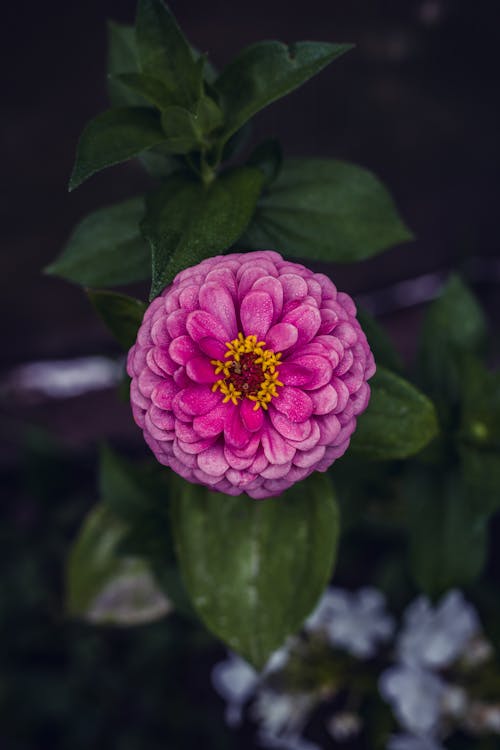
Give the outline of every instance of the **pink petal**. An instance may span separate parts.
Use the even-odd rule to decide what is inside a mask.
[[[295,273],[286,273],[279,276],[279,281],[282,285],[284,297],[284,302],[288,302],[292,300],[299,300],[307,296],[308,292],[307,284],[301,276],[299,276]]]
[[[144,369],[140,374],[137,380],[138,386],[141,393],[146,398],[150,397],[153,390],[158,384],[162,382],[162,378],[152,372],[148,369]]]
[[[227,479],[237,487],[244,487],[250,483],[255,479],[255,475],[251,473],[244,471],[240,471],[233,469],[229,469],[226,474]]]
[[[310,419],[302,422],[293,422],[286,417],[285,415],[281,414],[271,407],[269,411],[271,422],[274,427],[284,438],[299,441],[305,440],[310,435],[312,427]]]
[[[326,448],[324,445],[317,445],[313,448],[306,451],[302,451],[298,450],[295,455],[293,464],[302,468],[308,468],[314,466],[322,459],[325,454]]]
[[[320,308],[321,320],[321,324],[319,330],[320,335],[329,334],[335,327],[339,319],[338,314],[334,311],[327,308]]]
[[[179,295],[179,303],[182,309],[188,312],[193,311],[198,308],[198,289],[199,289],[197,285],[188,285],[182,289]]]
[[[184,389],[180,394],[180,406],[186,413],[195,416],[204,415],[220,403],[220,394],[212,392],[209,386],[200,384],[192,385]]]
[[[243,298],[240,309],[240,317],[244,335],[255,335],[259,341],[261,339],[266,340],[266,335],[273,321],[273,303],[270,295],[265,292],[255,291],[251,291]]]
[[[170,410],[172,406],[172,400],[178,389],[176,387],[171,378],[164,380],[154,388],[151,394],[151,399],[154,405],[163,410]]]
[[[197,459],[199,468],[206,473],[210,475],[219,477],[225,473],[230,466],[224,456],[222,444],[216,443],[202,453],[198,454]]]
[[[170,440],[170,441],[174,438],[175,434],[172,430],[165,430],[157,426],[151,419],[149,412],[146,412],[145,417],[145,427],[156,440],[161,441]]]
[[[286,476],[289,472],[292,465],[290,461],[283,464],[269,464],[266,469],[261,472],[261,476],[267,479],[278,479]]]
[[[323,356],[315,355],[307,355],[303,356],[293,356],[293,364],[298,365],[309,371],[310,377],[307,383],[307,390],[309,390],[321,387],[329,383],[332,377],[332,368],[329,362]],[[280,375],[281,377],[281,368]]]
[[[260,442],[260,433],[250,433],[251,437],[248,443],[242,447],[232,447],[232,451],[238,456],[245,458],[250,457],[250,456],[254,457],[256,453],[259,448]]]
[[[266,276],[256,280],[252,287],[252,291],[262,291],[267,293],[271,297],[274,310],[273,321],[279,320],[283,307],[283,289],[278,279],[271,276]]]
[[[130,394],[131,402],[138,407],[142,409],[148,409],[150,404],[149,399],[144,396],[140,391],[138,385],[137,380],[133,379],[131,383],[130,390]]]
[[[181,390],[190,386],[192,382],[188,376],[187,376],[185,367],[179,366],[176,370],[173,376],[173,380],[177,387],[177,390]]]
[[[193,428],[198,435],[203,438],[210,437],[214,437],[220,434],[224,429],[224,424],[231,415],[231,410],[235,407],[230,403],[225,404],[220,401],[215,407],[202,416],[197,416],[193,421]]]
[[[319,310],[311,305],[303,304],[286,313],[281,322],[293,324],[298,330],[298,346],[302,345],[308,342],[316,335],[321,324],[321,316]]]
[[[316,446],[320,438],[320,429],[318,425],[316,420],[310,420],[311,426],[311,432],[309,436],[303,440],[296,441],[289,439],[290,444],[295,448],[302,451],[306,451],[310,450]]]
[[[241,301],[251,289],[254,283],[260,278],[266,274],[265,270],[257,266],[246,266],[241,273],[238,274],[238,297]]]
[[[336,415],[330,414],[325,416],[319,417],[316,419],[320,432],[320,444],[325,445],[330,445],[335,442],[341,430],[341,425]]]
[[[351,316],[356,316],[357,311],[356,306],[351,297],[347,294],[343,292],[339,292],[337,298],[338,302],[344,307]]]
[[[178,309],[169,314],[167,320],[167,329],[172,339],[186,334],[186,323],[188,315],[187,311],[182,309]]]
[[[266,346],[277,352],[282,352],[294,345],[297,341],[298,337],[298,331],[292,324],[286,323],[278,323],[270,328],[266,337]]]
[[[214,338],[210,337],[202,338],[198,342],[199,349],[211,359],[215,359],[224,360],[225,355],[228,350],[226,346],[220,341]]]
[[[236,299],[237,291],[236,281],[234,275],[229,268],[223,268],[225,267],[211,270],[206,278],[206,282],[213,282],[226,288],[232,296],[232,297]]]
[[[160,346],[168,347],[171,340],[171,335],[169,334],[166,317],[162,317],[152,325],[151,332],[151,338],[155,345]]]
[[[287,361],[279,366],[279,378],[285,385],[294,386],[304,386],[308,384],[312,377],[312,374],[309,368],[306,368],[292,362]]]
[[[199,355],[199,349],[190,337],[186,335],[178,337],[172,341],[168,349],[168,353],[172,360],[180,365],[186,365],[189,360],[194,356]]]
[[[173,452],[175,456],[183,465],[193,469],[198,467],[196,455],[184,451],[180,446],[177,440],[174,440],[172,444]]]
[[[248,468],[254,463],[254,459],[253,455],[245,458],[238,456],[226,445],[224,449],[224,453],[225,457],[231,468],[238,470],[243,470]],[[267,466],[267,459],[266,464]]]
[[[354,361],[354,357],[353,353],[351,349],[345,349],[344,354],[342,358],[337,366],[334,371],[336,376],[341,376],[345,374],[351,367]]]
[[[203,310],[197,310],[189,313],[186,324],[188,332],[194,341],[198,341],[207,337],[216,339],[224,343],[228,341],[232,338],[229,334],[227,330],[219,320],[212,314]]]
[[[303,391],[294,387],[287,386],[278,389],[278,396],[273,399],[272,403],[275,409],[282,413],[292,422],[302,422],[311,416],[313,409],[313,404],[310,397]]]
[[[255,474],[259,475],[269,464],[267,459],[262,448],[259,449],[251,465],[250,470]]]
[[[177,419],[175,419],[175,433],[178,438],[184,442],[198,442],[201,436],[194,430],[191,424],[188,424]]]
[[[183,451],[191,455],[196,455],[200,453],[208,448],[213,444],[214,440],[213,438],[208,438],[195,442],[185,442],[177,438],[176,441]]]
[[[198,482],[204,485],[212,488],[215,485],[220,481],[221,477],[220,475],[215,476],[208,474],[197,467],[193,472],[193,473]]]
[[[152,357],[157,367],[164,373],[169,375],[173,375],[177,368],[177,363],[175,363],[169,355],[167,350],[161,347],[154,347],[151,351]]]
[[[234,303],[230,293],[226,288],[215,283],[206,283],[201,286],[199,293],[199,300],[201,309],[213,314],[220,322],[229,335],[229,339],[236,338],[238,331]]]
[[[275,464],[282,464],[292,460],[295,454],[295,448],[285,441],[282,436],[278,433],[274,427],[268,424],[263,430],[261,436],[262,447],[265,455],[269,462]]]
[[[220,378],[215,374],[214,367],[207,358],[203,356],[194,357],[187,362],[186,367],[186,373],[194,382],[201,383],[214,383]]]
[[[261,429],[264,422],[264,416],[262,408],[260,408],[256,411],[254,411],[255,402],[254,402],[246,398],[241,402],[240,412],[241,418],[245,427],[251,432],[255,432]]]
[[[356,342],[358,338],[358,333],[356,329],[353,325],[348,322],[343,321],[335,327],[335,336],[343,343],[344,347],[353,346]]]
[[[314,414],[323,415],[333,411],[337,405],[338,401],[338,394],[334,387],[330,384],[328,384],[320,388],[309,392],[309,395],[312,401]]]
[[[333,409],[334,413],[338,413],[344,410],[349,399],[350,394],[348,389],[343,380],[335,376],[333,376],[330,384],[334,387],[337,392],[338,400],[336,407]]]
[[[242,421],[239,407],[232,405],[231,412],[225,422],[224,427],[224,437],[230,447],[240,449],[245,447],[250,441],[251,434]]]

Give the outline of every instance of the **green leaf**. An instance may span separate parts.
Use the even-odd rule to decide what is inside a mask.
[[[146,561],[140,558],[121,555],[120,548],[126,533],[126,528],[106,507],[98,505],[89,514],[70,553],[67,569],[67,608],[70,616],[81,616],[95,623],[127,625],[141,624],[163,618],[170,610],[172,605],[158,587]]]
[[[368,409],[358,418],[358,425],[351,442],[351,449],[371,459],[379,460],[402,459],[417,454],[438,434],[438,425],[434,406],[428,398],[407,381],[382,367],[378,367],[376,374],[370,382],[371,397]]]
[[[280,646],[288,635],[295,632],[313,608],[330,577],[336,553],[339,519],[332,487],[326,475],[316,473],[276,498],[257,502],[245,496],[229,497],[186,482],[179,482],[172,504],[173,530],[182,574],[196,611],[210,630],[257,668],[262,668],[271,653]]]
[[[135,343],[136,337],[147,306],[141,301],[126,295],[108,291],[87,289],[87,294],[93,307],[119,343],[127,350]]]
[[[440,470],[427,467],[416,467],[408,472],[404,486],[409,509],[410,554],[413,575],[418,586],[431,596],[438,596],[450,588],[471,584],[479,575],[483,567],[487,551],[487,527],[484,515],[479,514],[471,502],[470,497],[458,471],[444,473]]]
[[[262,173],[255,168],[243,167],[227,172],[207,186],[183,176],[175,176],[167,180],[162,188],[151,195],[147,202],[147,213],[142,225],[143,234],[150,241],[153,257],[153,278],[151,298],[160,293],[179,271],[204,259],[228,249],[243,233],[253,213],[262,183]]]
[[[151,255],[147,244],[142,237],[139,230],[139,224],[144,214],[144,200],[141,196],[93,212],[78,224],[59,258],[45,269],[47,273],[59,276],[83,285],[96,286],[110,286],[130,283],[148,278],[151,273]]]
[[[377,364],[398,372],[403,369],[401,358],[390,338],[382,326],[365,310],[358,306],[357,311],[357,317],[362,328],[365,334]]]
[[[395,245],[412,239],[412,234],[400,219],[389,193],[373,174],[354,165],[334,160],[306,159],[285,160],[279,177],[262,197],[252,222],[242,241],[243,245],[251,249],[271,247],[286,255],[307,259],[334,262],[355,262],[371,257]]]
[[[248,47],[222,71],[214,86],[219,93],[226,116],[226,123],[222,139],[223,143],[247,121],[260,110],[298,87],[352,47],[348,44],[333,44],[318,42],[299,42],[288,46],[277,41],[264,41]]]
[[[247,161],[248,166],[253,166],[261,170],[264,174],[266,187],[275,181],[280,171],[283,160],[280,143],[275,139],[267,139],[258,145],[251,154]]]
[[[159,113],[151,109],[138,107],[122,107],[109,110],[97,116],[84,129],[78,145],[75,163],[69,185],[71,191],[96,172],[107,167],[127,160],[164,141],[166,136],[162,130]]]
[[[111,77],[111,81],[119,84],[134,94],[141,100],[141,103],[148,103],[156,107],[161,110],[175,103],[175,100],[169,91],[162,82],[155,78],[139,73],[131,72],[129,73],[119,74]]]
[[[188,107],[196,103],[200,97],[203,78],[203,60],[196,61],[190,46],[169,9],[159,0],[139,0],[136,23],[136,38],[141,70],[145,74],[161,80],[175,98],[176,103]]]
[[[472,294],[458,276],[452,275],[446,284],[439,298],[429,306],[423,324],[418,354],[417,367],[419,382],[435,401],[443,424],[450,428],[453,417],[453,411],[457,409],[461,391],[461,372],[464,352],[479,353],[483,348],[486,338],[487,327],[483,312]]]
[[[123,524],[124,532],[120,545],[121,553],[146,560],[151,567],[157,580],[178,611],[188,615],[193,613],[176,564],[171,535],[169,510],[170,488],[168,480],[173,474],[162,467],[159,471],[157,462],[146,465],[136,465],[118,455],[107,446],[102,446],[100,456],[100,493],[104,506]]]
[[[118,78],[119,74],[135,73],[139,72],[139,66],[135,36],[135,30],[133,26],[124,25],[108,21],[108,63],[107,67],[108,77],[108,93],[112,107],[127,106],[144,106],[146,102],[143,97],[121,83]]]
[[[472,507],[479,513],[488,516],[500,509],[500,449],[487,447],[481,448],[467,444],[460,444],[459,449],[464,480],[467,487]]]

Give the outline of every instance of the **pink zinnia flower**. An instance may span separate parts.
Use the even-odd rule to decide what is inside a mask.
[[[264,251],[213,257],[181,272],[147,309],[135,343],[128,355],[128,372],[131,378],[131,402],[135,419],[157,459],[188,480],[234,496],[244,492],[256,499],[277,495],[315,470],[324,471],[347,449],[358,416],[368,405],[370,391],[367,381],[375,372],[375,363],[366,339],[356,318],[356,308],[350,296],[338,292],[328,277],[286,260],[274,251]]]

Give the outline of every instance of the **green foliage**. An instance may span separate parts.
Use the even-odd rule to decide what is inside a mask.
[[[417,370],[419,382],[426,392],[435,400],[442,423],[446,428],[453,428],[460,397],[462,360],[464,352],[481,353],[486,337],[486,324],[483,312],[472,294],[458,276],[452,275],[444,287],[442,293],[428,309],[424,320],[418,355]]]
[[[224,142],[246,122],[260,110],[297,88],[337,58],[353,47],[348,44],[333,44],[317,42],[299,42],[288,46],[276,41],[265,41],[252,45],[246,49],[222,71],[214,86],[220,96],[222,105],[226,115],[226,121],[222,138]]]
[[[138,330],[147,306],[141,301],[126,295],[104,290],[96,290],[88,289],[87,294],[93,307],[114,336],[124,349],[128,350],[135,342]]]
[[[196,61],[189,44],[169,9],[159,0],[139,0],[136,21],[136,40],[140,69],[144,74],[160,80],[171,95],[175,103],[188,108],[199,100],[203,77],[203,65]]]
[[[407,504],[411,568],[416,583],[423,591],[434,597],[453,587],[467,586],[476,580],[484,565],[487,549],[487,528],[485,516],[478,513],[458,470],[418,466],[409,469],[405,479],[404,490]]]
[[[128,529],[105,506],[97,505],[88,516],[71,551],[67,568],[67,609],[70,616],[86,618],[93,622],[101,622],[113,624],[140,624],[164,617],[170,608],[168,601],[154,583],[146,560],[124,555],[119,551]]]
[[[113,286],[137,281],[149,278],[151,271],[151,256],[147,244],[140,234],[139,223],[144,214],[144,198],[140,196],[93,212],[78,224],[59,258],[46,268],[46,272],[87,286]]]
[[[412,235],[400,218],[387,191],[373,174],[356,166],[339,161],[315,159],[286,159],[277,179],[262,196],[252,223],[242,239],[242,245],[250,249],[272,247],[286,255],[307,259],[335,262],[355,262],[371,257],[395,245],[412,239]]]
[[[275,139],[267,139],[258,145],[251,154],[247,161],[248,166],[253,166],[261,170],[264,175],[265,180],[264,185],[266,187],[275,181],[281,169],[283,158],[281,148],[279,142]]]
[[[70,192],[96,172],[110,166],[127,160],[161,143],[165,138],[158,113],[151,109],[140,107],[121,107],[108,110],[94,118],[84,129],[78,145],[75,163],[69,184]]]
[[[293,487],[278,498],[256,501],[246,497],[228,497],[179,480],[172,503],[173,529],[182,575],[197,612],[208,628],[260,670],[272,652],[282,644],[286,636],[296,631],[314,606],[330,577],[335,557],[339,521],[333,490],[326,475],[315,474],[298,486]]]
[[[371,459],[384,460],[406,458],[418,453],[438,435],[438,425],[435,410],[431,401],[407,381],[382,367],[378,367],[376,374],[370,382],[372,392],[370,402],[366,412],[359,417],[358,426],[351,442],[351,449]]]
[[[143,233],[151,244],[153,260],[153,274],[151,298],[159,294],[166,284],[170,282],[177,272],[200,261],[205,258],[227,250],[239,237],[249,222],[257,201],[263,178],[262,173],[255,168],[241,167],[226,173],[206,187],[199,183],[180,175],[171,178],[148,199],[146,216],[142,224]]]
[[[143,97],[121,82],[120,78],[121,74],[138,74],[139,66],[134,27],[120,24],[110,21],[108,25],[108,61],[107,65],[108,79],[108,92],[110,101],[113,107],[128,106],[143,106],[148,103]]]

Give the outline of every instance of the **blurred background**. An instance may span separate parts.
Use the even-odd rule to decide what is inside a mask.
[[[130,163],[99,173],[70,196],[66,187],[79,134],[87,121],[106,108],[106,19],[133,23],[134,0],[90,0],[74,3],[51,3],[9,4],[3,11],[2,51],[9,74],[4,84],[0,125],[3,175],[1,280],[3,312],[0,385],[2,446],[0,469],[4,493],[0,553],[5,558],[0,589],[0,748],[16,749],[103,748],[136,749],[254,747],[250,730],[235,736],[223,727],[223,704],[210,688],[209,667],[224,652],[198,627],[170,617],[168,624],[121,631],[66,622],[62,606],[64,562],[70,543],[84,515],[96,500],[96,455],[99,442],[105,440],[133,455],[145,455],[142,439],[115,387],[120,375],[120,352],[78,288],[41,272],[60,251],[75,224],[90,211],[142,192],[151,184],[138,164]],[[328,156],[352,161],[374,171],[388,186],[416,241],[355,266],[328,268],[337,285],[369,306],[384,324],[407,362],[411,361],[423,310],[451,269],[461,271],[486,308],[494,333],[500,322],[500,258],[498,234],[500,132],[497,63],[500,35],[496,3],[449,0],[314,0],[293,4],[279,0],[232,3],[171,0],[170,6],[190,41],[221,69],[243,46],[261,39],[355,42],[357,47],[302,88],[256,117],[252,144],[270,135],[280,138],[286,156]],[[129,291],[145,298],[147,288],[135,287]]]

